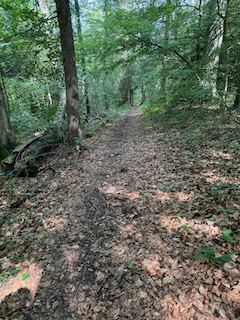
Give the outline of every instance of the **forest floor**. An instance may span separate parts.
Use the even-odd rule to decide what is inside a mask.
[[[1,319],[65,319],[215,319],[240,319],[240,236],[233,237],[238,229],[240,206],[238,192],[239,184],[240,164],[234,154],[234,147],[230,145],[219,150],[212,139],[206,140],[202,146],[197,146],[191,151],[185,149],[178,131],[157,132],[136,107],[126,112],[115,126],[106,128],[87,141],[91,149],[70,153],[66,146],[59,148],[57,153],[42,161],[39,174],[34,178],[20,178],[5,183],[0,199],[1,217],[9,217],[2,221],[2,242],[0,254],[2,271],[0,291]],[[202,248],[201,259],[192,259],[197,250]],[[229,225],[232,230],[222,234],[222,230],[229,230]],[[22,197],[26,197],[25,203],[21,203]]]

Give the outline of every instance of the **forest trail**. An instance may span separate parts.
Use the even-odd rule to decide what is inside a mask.
[[[21,308],[12,313],[11,308],[17,308],[16,297],[29,293],[23,290],[5,299],[1,307],[1,313],[7,319],[30,319],[34,320],[57,319],[65,320],[70,319],[199,319],[238,319],[240,315],[239,280],[232,275],[226,274],[218,267],[192,259],[196,248],[202,247],[204,235],[211,242],[219,229],[210,223],[205,224],[195,217],[197,208],[190,190],[201,190],[201,181],[192,173],[174,165],[168,154],[172,154],[174,161],[178,161],[178,147],[159,138],[157,143],[150,130],[145,133],[143,119],[139,118],[140,108],[135,107],[124,114],[121,120],[114,128],[106,129],[101,134],[101,140],[94,149],[69,155],[63,150],[48,163],[50,173],[47,179],[40,173],[38,178],[33,178],[33,183],[45,182],[46,186],[36,200],[30,199],[20,209],[16,209],[16,215],[21,215],[24,210],[41,218],[42,225],[30,228],[30,236],[37,241],[39,247],[30,246],[31,261],[23,264],[28,283],[24,286],[35,294],[33,303],[27,308]],[[7,287],[11,288],[11,279],[1,287],[0,293],[2,297]]]

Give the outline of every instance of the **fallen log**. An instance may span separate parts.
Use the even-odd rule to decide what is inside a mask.
[[[16,173],[22,176],[35,176],[38,172],[36,161],[37,158],[45,153],[45,152],[51,150],[55,146],[64,141],[65,136],[63,131],[58,128],[55,131],[55,127],[51,132],[45,132],[40,136],[32,138],[28,140],[24,143],[13,150],[12,154],[7,157],[6,159],[2,160],[1,165],[1,169],[5,172],[9,172]]]

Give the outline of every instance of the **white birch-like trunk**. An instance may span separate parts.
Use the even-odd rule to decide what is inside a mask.
[[[219,54],[223,41],[224,17],[226,4],[226,0],[210,0],[209,5],[209,19],[213,16],[215,17],[209,29],[208,36],[208,56],[211,57],[211,62],[207,65],[206,69],[207,73],[207,78],[204,79],[203,82],[204,87],[212,90],[213,97],[217,95],[217,72],[219,61]]]

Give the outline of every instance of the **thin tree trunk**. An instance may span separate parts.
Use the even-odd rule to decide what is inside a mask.
[[[166,62],[167,56],[164,56],[163,59],[162,64],[163,68],[162,85],[162,92],[164,96],[164,100],[165,99],[166,91],[166,82],[167,78],[166,69]],[[169,37],[169,30],[170,20],[170,16],[169,12],[167,12],[165,25],[164,42],[164,47],[166,48],[168,47]],[[168,0],[167,3],[168,6],[172,5],[171,4],[171,0]]]
[[[232,107],[234,109],[236,109],[240,107],[240,69],[239,65],[240,61],[239,61],[240,59],[238,58],[238,62],[237,66],[236,75],[237,76],[236,83],[237,89],[235,98],[234,103]]]
[[[99,95],[98,91],[99,83],[99,78],[96,78],[95,81],[95,107],[98,107],[99,105]]]
[[[236,96],[234,101],[233,108],[236,109],[240,107],[240,80],[238,80],[237,83],[237,89]]]
[[[104,22],[105,34],[104,38],[106,39],[108,36],[108,9],[109,3],[108,5],[108,0],[104,0],[104,6],[105,20]],[[104,98],[105,108],[108,109],[109,107],[107,92],[106,83],[106,71],[105,74],[103,76],[103,90]],[[105,58],[103,64],[104,69],[105,69],[106,63]]]
[[[103,77],[103,91],[104,99],[105,109],[108,109],[109,107],[107,94],[106,81],[106,74],[104,74]],[[104,64],[105,66],[105,61]]]
[[[221,48],[223,41],[223,34],[224,22],[223,17],[220,11],[220,6],[226,8],[226,0],[220,0],[220,2],[217,0],[210,0],[209,7],[209,18],[215,17],[212,23],[208,29],[208,52],[212,59],[208,66],[210,70],[209,75],[207,81],[205,80],[203,84],[205,87],[209,87],[212,91],[212,95],[215,96],[217,92],[217,71],[216,69],[219,64],[219,49]],[[218,10],[216,13],[216,8]]]
[[[128,76],[128,80],[127,84],[128,84],[127,88],[128,102],[128,107],[130,107],[131,103],[131,86],[130,71],[129,67],[128,65],[127,72]]]
[[[90,114],[90,106],[88,88],[88,83],[86,78],[87,76],[85,58],[85,54],[83,44],[83,38],[81,22],[81,17],[79,5],[78,0],[75,0],[75,7],[77,18],[77,24],[78,36],[81,46],[81,51],[82,59],[81,57],[83,78],[84,92],[84,99],[87,112],[87,114]]]
[[[144,83],[142,79],[142,85],[141,89],[142,93],[142,100],[141,104],[143,104],[145,101],[145,92]]]
[[[58,19],[60,30],[61,45],[62,49],[63,63],[65,75],[66,93],[67,116],[68,122],[68,140],[70,145],[76,144],[76,139],[82,136],[80,127],[79,104],[79,98],[76,67],[75,56],[74,44],[73,39],[73,33],[71,19],[70,9],[68,0],[55,0],[57,11]]]
[[[0,82],[0,148],[1,146],[5,146],[7,147],[12,143],[13,143],[15,138],[14,135],[12,128],[11,128],[9,116],[6,105],[5,100],[5,99],[2,87]]]
[[[218,88],[224,100],[225,100],[226,95],[228,87],[228,56],[227,49],[228,51],[227,40],[227,35],[228,15],[228,11],[230,0],[227,0],[226,5],[226,7],[224,15],[220,13],[219,2],[218,5],[218,14],[223,20],[223,38],[220,55],[219,56],[218,79],[217,80],[218,84]]]
[[[38,0],[38,2],[41,12],[45,15],[46,19],[49,19],[50,17],[50,13],[49,6],[47,0]]]

